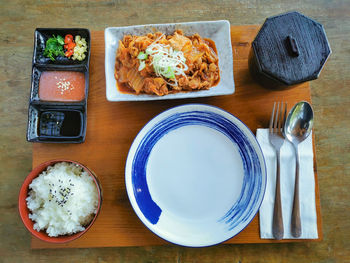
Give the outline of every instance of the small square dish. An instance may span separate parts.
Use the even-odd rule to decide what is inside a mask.
[[[156,24],[120,27],[110,27],[105,29],[105,64],[106,86],[106,96],[108,101],[139,101],[190,98],[232,94],[235,90],[233,72],[233,60],[230,33],[230,23],[226,20],[218,21],[189,22],[185,23]],[[172,35],[177,30],[182,30],[184,36],[192,36],[198,33],[203,40],[209,39],[214,42],[217,52],[218,65],[220,77],[217,84],[208,89],[203,89],[195,91],[182,91],[175,93],[170,93],[162,96],[147,94],[141,92],[140,94],[121,92],[115,77],[116,53],[119,46],[119,40],[123,40],[124,35],[129,35],[142,36],[151,33],[160,32],[166,35]]]
[[[86,67],[72,66],[59,67],[33,66],[32,77],[32,84],[30,98],[30,103],[38,104],[42,103],[56,105],[78,104],[85,105],[88,97],[89,83],[89,72]]]
[[[65,106],[61,106],[45,104],[32,105],[32,103],[29,107],[29,112],[27,128],[27,141],[31,142],[52,143],[81,143],[85,141],[86,131],[86,110],[84,106],[75,105]]]
[[[80,65],[85,66],[89,64],[90,56],[90,33],[88,29],[80,28],[36,28],[34,35],[34,45],[33,64],[50,66],[53,65],[63,65],[61,66],[70,65]],[[57,36],[61,36],[66,45],[66,36],[71,34],[72,39],[75,44],[76,37],[79,36],[85,39],[87,48],[84,54],[84,59],[82,60],[74,59],[76,60],[71,59],[75,56],[72,56],[69,58],[63,55],[53,56],[54,60],[50,59],[49,57],[44,55],[45,48],[47,44],[48,39],[53,38],[57,38]],[[62,43],[63,53],[67,52],[66,46],[63,49],[63,41]],[[56,43],[49,44],[55,46]]]

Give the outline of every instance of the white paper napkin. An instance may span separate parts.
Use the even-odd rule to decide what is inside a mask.
[[[300,168],[299,190],[300,198],[300,208],[302,231],[301,239],[318,239],[315,197],[315,180],[313,166],[313,158],[312,135],[310,135],[305,141],[299,144]],[[265,195],[259,212],[260,226],[260,237],[264,239],[269,239],[273,238],[272,229],[274,201],[275,197],[276,175],[276,155],[273,147],[269,142],[268,133],[268,129],[258,129],[256,135],[258,141],[262,149],[265,158],[267,171],[267,182]],[[291,234],[291,217],[294,191],[295,173],[295,157],[293,145],[286,140],[281,149],[281,157],[280,170],[282,211],[283,215],[284,235],[283,239],[289,239],[294,238]]]

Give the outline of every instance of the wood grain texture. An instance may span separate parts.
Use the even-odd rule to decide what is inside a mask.
[[[173,263],[240,262],[299,262],[303,263],[318,262],[324,263],[343,262],[350,262],[350,221],[345,219],[350,217],[350,135],[350,88],[350,51],[350,9],[349,0],[328,1],[324,0],[291,1],[281,0],[264,1],[248,0],[226,0],[214,2],[209,0],[177,1],[75,0],[71,1],[53,0],[16,0],[10,1],[0,0],[0,20],[2,31],[0,38],[0,134],[0,261],[5,263],[10,262],[61,262],[63,258],[70,262],[139,262],[148,263],[169,262]],[[229,20],[233,25],[262,24],[265,18],[292,10],[296,10],[314,19],[324,25],[333,52],[323,69],[320,78],[310,83],[312,99],[315,115],[315,124],[314,131],[317,150],[317,168],[322,208],[322,222],[324,237],[322,242],[308,242],[277,244],[244,244],[224,245],[198,249],[185,248],[171,245],[165,246],[128,247],[122,248],[31,250],[30,245],[31,236],[22,224],[17,211],[17,200],[19,188],[32,166],[32,144],[27,143],[25,139],[33,46],[33,35],[35,27],[85,27],[91,30],[102,30],[108,26],[121,26],[142,24],[223,19]],[[242,42],[241,46],[249,44]]]
[[[75,241],[63,245],[45,243],[33,237],[32,242],[32,248],[92,247],[137,246],[169,244],[150,232],[137,217],[129,202],[125,188],[124,177],[124,170],[127,154],[133,140],[139,131],[149,120],[162,111],[174,106],[193,102],[214,105],[232,113],[245,123],[253,131],[261,127],[267,127],[273,102],[284,100],[290,105],[294,105],[297,101],[304,100],[310,101],[310,89],[308,83],[296,86],[292,89],[276,92],[264,88],[252,81],[247,68],[248,64],[248,57],[240,55],[241,52],[247,55],[250,44],[241,47],[241,43],[251,43],[260,26],[231,26],[231,37],[234,53],[234,70],[236,90],[233,95],[185,100],[168,100],[149,102],[108,102],[105,95],[104,64],[104,33],[100,31],[91,33],[90,89],[89,91],[88,106],[87,134],[85,143],[60,145],[46,144],[33,144],[33,167],[49,159],[66,158],[81,162],[93,170],[101,180],[104,196],[104,202],[98,219],[87,234]],[[277,241],[260,239],[258,217],[255,217],[249,227],[225,243],[268,243]],[[318,218],[321,218],[319,200],[317,200]],[[318,231],[322,240],[322,229],[320,223]],[[290,242],[295,240],[285,240],[283,242]]]

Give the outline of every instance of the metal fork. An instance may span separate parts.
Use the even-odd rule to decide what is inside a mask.
[[[276,170],[276,183],[275,198],[273,218],[273,236],[278,240],[282,239],[284,233],[282,213],[281,195],[280,188],[280,150],[284,142],[283,129],[286,118],[287,110],[287,103],[285,103],[284,115],[282,112],[283,106],[283,102],[278,102],[276,110],[276,103],[275,101],[273,108],[270,121],[269,128],[269,139],[271,144],[275,149],[276,156],[277,162],[276,160],[277,165]]]

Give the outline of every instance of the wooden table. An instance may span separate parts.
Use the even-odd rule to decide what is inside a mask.
[[[0,229],[0,262],[27,262],[50,261],[55,262],[64,259],[71,262],[238,262],[325,262],[349,262],[350,232],[349,218],[350,214],[350,176],[350,138],[349,134],[350,100],[350,69],[349,65],[350,4],[347,0],[333,2],[313,0],[298,3],[298,10],[323,24],[327,33],[333,53],[322,72],[319,79],[311,82],[312,99],[316,117],[315,128],[318,170],[321,200],[324,240],[320,242],[287,244],[276,244],[224,245],[198,249],[185,248],[171,245],[166,246],[118,248],[51,250],[30,251],[30,236],[20,221],[17,211],[17,199],[19,188],[25,177],[31,169],[31,144],[26,142],[25,137],[33,42],[33,34],[35,27],[86,27],[92,30],[102,30],[107,26],[114,26],[151,23],[222,19],[227,19],[233,24],[261,24],[266,17],[297,8],[291,1],[283,3],[271,2],[267,5],[253,1],[222,1],[215,4],[209,1],[166,1],[162,2],[150,1],[137,2],[127,1],[69,1],[38,1],[33,3],[18,1],[6,2],[2,0],[0,9],[2,30],[0,45],[1,49],[0,82],[1,87],[0,104],[0,165],[1,169],[0,184],[0,210],[1,214]]]

